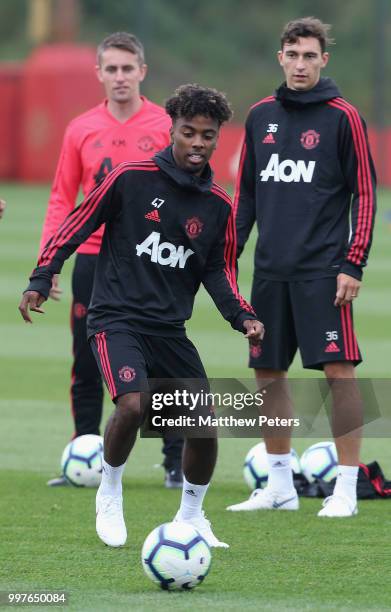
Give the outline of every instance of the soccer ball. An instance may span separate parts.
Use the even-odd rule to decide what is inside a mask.
[[[337,476],[338,458],[335,443],[326,441],[314,444],[305,450],[300,460],[303,473],[309,482],[314,482],[315,479],[322,479],[328,482]]]
[[[250,489],[252,490],[265,487],[267,483],[269,465],[268,467],[267,453],[265,443],[261,442],[250,449],[246,456],[243,470],[244,478]],[[291,466],[294,474],[299,474],[301,471],[299,458],[295,450],[291,448]]]
[[[147,536],[142,549],[142,565],[147,576],[165,590],[173,590],[192,589],[201,583],[209,572],[211,561],[211,551],[206,541],[192,525],[179,522],[164,523],[157,527]]]
[[[61,460],[61,466],[62,472],[68,482],[75,486],[82,487],[97,487],[101,483],[103,451],[103,437],[96,435],[88,434],[76,438],[69,443],[64,449]]]

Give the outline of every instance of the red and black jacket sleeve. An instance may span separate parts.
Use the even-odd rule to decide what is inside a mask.
[[[363,268],[366,264],[372,241],[376,207],[376,174],[369,147],[365,122],[360,116],[357,109],[341,98],[337,98],[328,103],[342,111],[340,138],[340,159],[347,186],[352,194],[351,211],[351,234],[345,260],[341,267],[340,271],[361,281]]]
[[[255,184],[256,176],[254,152],[251,133],[251,112],[246,122],[246,131],[241,151],[239,167],[236,183],[234,201],[234,206],[237,237],[237,257],[239,257],[250,234],[256,218],[255,199]]]
[[[121,175],[126,169],[126,164],[122,164],[106,176],[105,180],[96,188],[90,194],[81,204],[68,215],[52,237],[47,242],[39,257],[37,265],[30,277],[30,283],[25,291],[37,291],[46,298],[48,297],[52,281],[52,276],[60,272],[65,261],[87,238],[103,224],[109,222],[118,212],[121,204],[120,191]]]
[[[239,293],[236,276],[236,250],[237,246],[234,215],[230,204],[222,208],[220,228],[215,244],[208,257],[202,280],[203,284],[222,315],[236,331],[245,332],[243,322],[248,319],[258,319],[253,309]]]

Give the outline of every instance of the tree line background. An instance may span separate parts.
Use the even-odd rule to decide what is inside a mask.
[[[333,25],[331,34],[336,44],[330,47],[331,59],[324,74],[335,79],[345,97],[357,105],[369,121],[391,123],[390,87],[385,85],[391,82],[391,0],[245,0],[137,0],[72,0],[72,4],[77,7],[77,22],[73,36],[75,41],[96,45],[105,35],[118,30],[126,30],[137,34],[145,45],[149,74],[142,90],[155,101],[161,103],[179,83],[196,82],[226,91],[234,109],[236,121],[242,121],[250,105],[260,98],[273,92],[283,79],[275,55],[278,49],[281,29],[287,21],[300,16],[314,15]],[[28,56],[34,47],[27,32],[29,0],[0,0],[0,61],[19,60]],[[59,38],[52,32],[48,37],[49,42]],[[379,110],[379,98],[382,98],[383,108]]]

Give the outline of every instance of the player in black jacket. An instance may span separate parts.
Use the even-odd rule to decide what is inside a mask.
[[[96,271],[93,293],[88,315],[88,333],[91,346],[116,407],[105,430],[102,484],[97,493],[97,533],[105,543],[112,546],[124,545],[127,537],[122,508],[122,473],[143,418],[140,393],[147,378],[207,379],[197,351],[186,335],[184,323],[191,315],[195,296],[202,281],[224,317],[257,346],[263,334],[263,325],[257,321],[253,310],[238,293],[235,274],[236,236],[232,206],[228,195],[214,183],[208,162],[216,146],[220,125],[231,117],[231,112],[225,97],[214,90],[189,85],[181,87],[167,102],[166,109],[173,121],[171,133],[173,145],[155,156],[151,161],[127,163],[118,166],[65,221],[43,250],[19,308],[24,319],[31,323],[29,309],[41,313],[41,305],[48,295],[53,274],[59,273],[66,258],[104,222],[106,227]],[[202,503],[213,472],[217,453],[217,439],[212,434],[210,438],[187,439],[183,455],[184,482],[181,505],[175,520],[190,522],[202,533],[211,546],[228,546],[217,540],[202,512]]]
[[[250,362],[260,383],[270,379],[280,381],[275,390],[278,416],[292,416],[284,390],[286,373],[299,347],[304,367],[323,370],[328,380],[343,379],[344,383],[332,384],[334,406],[334,432],[339,458],[338,476],[333,496],[328,499],[319,516],[350,516],[356,513],[356,488],[360,443],[359,435],[348,434],[360,424],[360,403],[354,383],[354,367],[361,359],[353,327],[352,300],[357,297],[372,238],[375,210],[375,173],[368,145],[365,124],[356,109],[344,99],[331,79],[319,77],[321,70],[327,63],[328,26],[313,18],[304,18],[289,23],[284,29],[278,59],[287,80],[274,94],[253,105],[248,116],[235,198],[238,254],[242,251],[255,221],[258,229],[252,297],[252,304],[264,322],[267,332],[262,348],[250,346]],[[290,468],[290,431],[277,432],[266,431],[265,438],[269,461],[269,477],[267,487],[254,493],[248,501],[228,507],[234,511],[278,508],[296,510],[299,506]]]

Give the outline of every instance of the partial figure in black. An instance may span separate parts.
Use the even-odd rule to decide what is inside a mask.
[[[286,380],[288,370],[299,347],[304,368],[323,370],[330,384],[334,404],[333,429],[339,460],[338,476],[333,495],[328,498],[318,516],[339,517],[357,514],[356,487],[360,446],[361,404],[355,382],[354,367],[362,361],[353,326],[352,302],[358,295],[371,243],[374,222],[376,177],[368,145],[365,123],[354,106],[344,100],[332,79],[319,77],[329,58],[327,51],[329,26],[314,18],[309,17],[289,22],[283,30],[278,60],[287,79],[275,93],[252,106],[248,116],[235,197],[238,256],[242,251],[255,222],[258,230],[251,303],[264,322],[267,332],[262,348],[250,346],[250,362],[260,386],[274,380],[274,401],[268,401],[269,410],[277,416],[291,418],[292,412]],[[293,483],[290,462],[291,431],[266,431],[264,437],[269,459],[269,476],[267,488],[256,491],[248,501],[228,507],[232,511],[272,509],[298,510],[299,502]]]
[[[96,526],[99,537],[110,546],[122,546],[128,538],[122,510],[122,473],[144,417],[140,394],[148,378],[198,379],[207,385],[206,374],[196,349],[186,335],[184,322],[191,317],[194,299],[202,282],[224,317],[254,345],[258,346],[263,336],[263,325],[258,321],[252,308],[239,294],[236,281],[236,236],[233,211],[229,196],[213,180],[208,162],[217,144],[220,126],[231,117],[231,109],[222,93],[196,85],[187,85],[179,88],[165,106],[174,124],[171,130],[172,145],[149,161],[120,164],[65,221],[48,242],[31,277],[19,308],[24,319],[31,323],[30,311],[42,312],[41,306],[49,294],[53,274],[59,273],[65,260],[92,232],[105,223],[105,231],[97,265],[91,303],[88,314],[88,333],[91,346],[116,408],[105,430],[103,474],[96,501]],[[228,546],[215,537],[202,511],[202,503],[213,472],[217,454],[217,439],[212,435],[206,438],[188,438],[185,443],[183,458],[184,481],[181,504],[175,520],[189,522],[197,528],[211,546]]]

